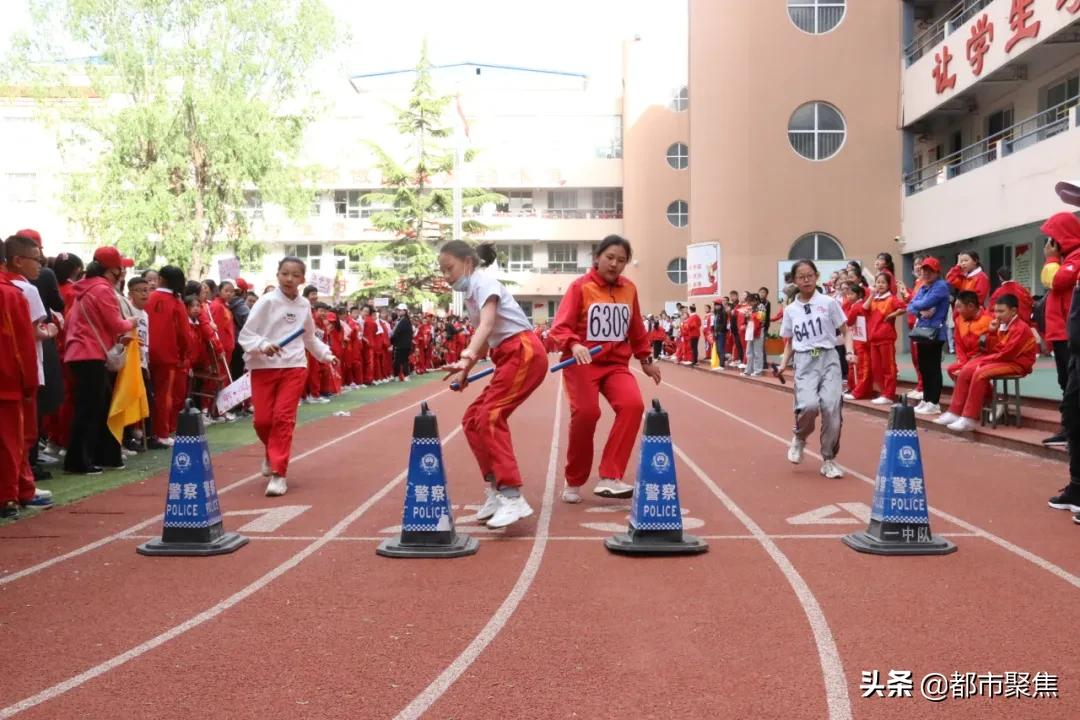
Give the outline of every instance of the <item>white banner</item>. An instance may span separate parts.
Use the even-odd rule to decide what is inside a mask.
[[[720,246],[718,242],[692,244],[687,247],[687,291],[688,297],[713,297],[719,292],[720,264]]]
[[[229,410],[243,403],[251,397],[251,382],[250,373],[244,373],[244,375],[219,392],[216,399],[216,406],[219,414],[223,414]]]
[[[376,297],[373,302],[373,306],[377,308],[388,307],[390,302],[389,298],[383,297]]]
[[[217,261],[218,268],[219,280],[236,280],[240,275],[240,263],[239,259],[235,257],[223,258]]]
[[[331,295],[333,291],[333,280],[331,278],[317,274],[313,274],[310,279],[310,284],[315,286],[318,290],[320,296],[325,295]]]

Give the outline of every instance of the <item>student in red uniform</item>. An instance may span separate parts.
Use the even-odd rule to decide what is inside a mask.
[[[18,517],[20,506],[37,502],[37,491],[32,472],[29,467],[29,457],[25,450],[24,433],[26,426],[24,409],[36,400],[39,383],[34,329],[30,319],[29,305],[21,290],[14,285],[6,272],[0,272],[0,334],[5,350],[0,356],[0,417],[5,418],[0,424],[0,518],[10,519]],[[0,263],[7,263],[4,246],[0,243]]]
[[[1043,338],[1052,348],[1057,371],[1057,379],[1063,394],[1066,388],[1069,373],[1068,368],[1071,356],[1067,325],[1073,294],[1080,272],[1080,221],[1072,212],[1060,212],[1052,216],[1041,226],[1040,231],[1049,238],[1048,249],[1060,258],[1060,266],[1054,271],[1052,267],[1046,276],[1051,282],[1044,306],[1045,331]],[[1048,446],[1067,446],[1068,440],[1067,435],[1063,429],[1041,442]]]
[[[363,371],[363,385],[371,386],[376,384],[377,378],[375,374],[375,351],[378,329],[377,321],[374,315],[374,307],[366,304],[361,310],[361,317],[363,329],[363,344],[361,348]]]
[[[947,373],[955,382],[962,368],[974,359],[985,355],[990,325],[994,316],[979,304],[977,295],[970,291],[961,291],[956,298],[956,306],[957,314],[955,318],[954,341],[956,352],[956,362],[947,367]]]
[[[888,272],[878,274],[875,280],[874,292],[864,301],[863,307],[867,320],[867,328],[870,357],[870,372],[872,383],[880,388],[881,394],[871,402],[881,405],[890,404],[895,400],[897,377],[897,369],[895,357],[895,346],[897,338],[895,319],[905,313],[905,306],[889,289],[893,284],[893,279]]]
[[[850,391],[844,395],[844,400],[857,400],[870,399],[873,395],[873,377],[871,373],[871,364],[869,338],[866,312],[864,308],[865,292],[861,284],[848,282],[843,284],[844,301],[842,305],[853,344],[856,361],[853,374],[849,371],[848,383]]]
[[[697,313],[695,305],[689,305],[688,314],[684,324],[687,339],[688,359],[691,366],[695,366],[699,363],[700,342],[702,331],[701,317]]]
[[[979,299],[981,305],[985,304],[989,296],[991,283],[989,278],[983,270],[978,252],[966,251],[959,254],[957,265],[950,269],[946,276],[946,280],[954,291],[973,291]]]
[[[934,421],[956,432],[969,432],[974,430],[986,396],[991,378],[1009,375],[1027,376],[1032,370],[1036,359],[1037,343],[1029,325],[1018,317],[1018,303],[1015,296],[1005,295],[999,298],[994,308],[995,318],[990,324],[990,335],[986,355],[969,362],[959,373],[948,412]]]
[[[238,337],[238,342],[245,352],[245,359],[251,372],[252,397],[255,410],[254,427],[266,450],[261,473],[269,479],[265,494],[270,497],[284,495],[288,490],[286,478],[298,404],[305,388],[308,376],[306,353],[313,355],[319,362],[337,363],[329,348],[316,337],[310,303],[298,294],[307,268],[301,259],[290,256],[280,260],[277,273],[278,288],[262,296],[254,305]],[[283,347],[276,344],[301,327],[304,331],[301,337]]]
[[[996,273],[1001,284],[992,294],[989,303],[991,307],[995,306],[997,299],[1006,294],[1012,294],[1018,299],[1018,315],[1025,323],[1032,324],[1032,311],[1034,302],[1030,291],[1024,286],[1012,279],[1011,270],[1008,266],[1003,266]]]
[[[453,289],[464,294],[464,306],[477,326],[477,331],[457,362],[445,368],[448,381],[459,383],[460,391],[467,387],[467,376],[480,357],[481,349],[490,348],[496,370],[492,379],[466,411],[462,421],[463,429],[484,480],[488,483],[485,502],[476,517],[494,529],[504,527],[532,514],[532,509],[521,492],[522,478],[514,452],[507,419],[543,381],[547,373],[547,357],[529,321],[511,294],[494,276],[476,270],[490,265],[497,259],[494,245],[483,244],[476,248],[461,240],[447,242],[440,250],[439,259],[440,270]]]
[[[204,374],[208,374],[210,358],[210,346],[206,337],[206,328],[202,322],[202,306],[198,295],[189,293],[183,296],[183,300],[188,317],[188,322],[185,327],[187,334],[187,344],[188,352],[179,365],[180,370],[191,379],[193,370]],[[207,411],[209,398],[194,396],[195,392],[210,392],[210,387],[200,387],[196,389],[193,382],[189,378],[188,391],[194,405],[204,412],[204,422],[212,424]]]
[[[233,357],[236,346],[236,331],[234,319],[229,307],[235,294],[235,289],[232,283],[226,280],[221,283],[215,296],[210,304],[209,310],[215,326],[224,357],[223,364],[223,370],[227,370],[229,360]],[[234,378],[226,376],[226,382]]]
[[[634,285],[622,275],[632,255],[631,243],[617,235],[609,235],[597,246],[592,269],[571,284],[562,300],[551,332],[566,359],[573,356],[578,362],[564,371],[571,412],[563,502],[581,503],[580,489],[589,479],[593,463],[593,443],[596,425],[600,417],[599,396],[603,395],[615,412],[614,424],[604,447],[599,468],[600,479],[593,493],[600,497],[632,497],[634,487],[622,482],[638,431],[644,407],[639,387],[629,368],[630,357],[637,357],[644,372],[658,385],[662,377],[659,368],[654,364]],[[603,348],[594,358],[589,352],[597,345]]]
[[[159,287],[152,293],[145,309],[149,318],[150,346],[150,375],[157,407],[152,415],[153,432],[158,443],[170,446],[174,443],[171,436],[176,430],[177,417],[187,396],[189,355],[195,348],[189,348],[189,316],[182,297],[185,286],[184,272],[178,267],[167,265],[159,270]]]

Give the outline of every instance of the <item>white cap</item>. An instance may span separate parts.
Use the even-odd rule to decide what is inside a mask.
[[[406,304],[402,303],[396,307],[396,309],[401,310],[408,310],[408,306]]]

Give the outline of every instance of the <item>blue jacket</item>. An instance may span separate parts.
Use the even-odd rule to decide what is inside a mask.
[[[937,328],[937,340],[945,342],[947,333],[946,322],[949,310],[950,292],[948,283],[940,278],[934,283],[920,287],[914,298],[907,304],[907,312],[915,317],[917,326]],[[921,318],[919,312],[933,308],[934,312],[932,317],[928,319]]]

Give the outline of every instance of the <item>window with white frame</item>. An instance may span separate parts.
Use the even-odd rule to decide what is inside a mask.
[[[674,169],[680,170],[688,168],[688,146],[683,142],[671,144],[667,150],[666,156],[668,164]]]
[[[392,209],[391,205],[387,203],[365,203],[363,198],[373,192],[366,190],[334,190],[334,196],[335,216],[352,219],[369,218],[372,214]]]
[[[846,8],[846,0],[788,0],[788,13],[791,20],[797,28],[808,34],[822,34],[830,32],[838,26],[845,16]]]
[[[507,198],[506,202],[497,204],[496,211],[500,213],[504,213],[517,216],[531,214],[534,208],[533,190],[506,190],[499,192]]]
[[[846,126],[842,114],[833,106],[824,102],[815,101],[804,104],[795,110],[789,121],[788,133],[791,147],[802,156],[811,160],[823,160],[831,157],[837,153],[843,144],[846,134]]]
[[[561,272],[568,273],[577,271],[577,248],[576,244],[570,243],[547,243],[548,257],[547,270],[554,272]]]
[[[824,232],[810,232],[797,239],[790,249],[788,259],[793,260],[805,259],[816,260],[845,260],[845,254],[840,242],[834,237]]]
[[[296,257],[304,261],[308,270],[317,271],[321,269],[321,260],[323,253],[323,246],[318,244],[297,244],[286,246],[286,254]]]
[[[578,205],[576,190],[552,190],[548,192],[548,210],[554,210],[577,209]]]
[[[687,266],[685,257],[679,257],[670,261],[666,270],[668,279],[673,283],[679,285],[684,285],[687,281]]]
[[[502,244],[496,246],[499,263],[507,272],[522,272],[532,270],[533,266],[533,249],[531,245],[523,244]]]
[[[671,104],[670,106],[672,110],[679,112],[687,110],[688,106],[688,90],[687,86],[682,86],[673,92]]]
[[[315,193],[312,199],[309,209],[309,217],[319,217],[321,214],[321,207],[323,196],[321,193]]]
[[[620,216],[623,210],[622,189],[593,190],[593,208],[615,214]]]
[[[686,201],[678,200],[670,203],[667,208],[666,215],[668,220],[674,227],[681,228],[686,227],[688,223],[688,205]]]
[[[263,216],[263,210],[261,194],[258,190],[243,190],[244,206],[244,213],[250,219],[261,219]]]

